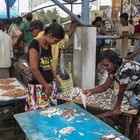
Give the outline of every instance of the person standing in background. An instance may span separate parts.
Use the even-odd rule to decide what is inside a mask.
[[[129,51],[129,49],[130,49],[132,44],[131,43],[131,39],[127,39],[129,38],[127,37],[129,34],[133,34],[134,32],[134,27],[131,23],[130,25],[128,19],[129,19],[129,15],[126,13],[124,13],[120,15],[120,24],[118,26],[116,32],[117,30],[117,35],[118,35],[122,38],[124,39],[122,40],[123,39],[118,39],[116,43],[116,50],[118,55],[121,56],[122,56],[122,50],[123,52],[122,45],[123,45],[125,44],[123,43],[128,44],[128,49],[127,47],[128,51],[125,55],[127,56],[127,55]]]
[[[106,34],[106,30],[104,20],[103,22],[102,17],[98,16],[97,16],[94,21],[92,21],[91,25],[95,27],[96,27],[96,32],[97,30],[96,34],[99,35],[105,35]],[[104,45],[105,47],[105,40],[103,39],[97,39],[96,42],[96,66],[98,66],[100,60],[101,54],[101,50],[103,47]]]
[[[13,51],[14,55],[13,60],[13,64],[16,60],[17,61],[18,58],[24,54],[24,44],[22,38],[23,34],[21,30],[20,31],[20,26],[22,22],[22,17],[17,17],[15,20],[15,25],[14,23],[10,30],[9,34],[12,40]]]
[[[132,52],[134,52],[140,49],[140,40],[139,39],[135,39],[134,44],[134,46]],[[135,27],[134,25],[135,29],[134,33],[138,35],[140,34],[140,18],[138,23],[137,25],[136,23]],[[136,56],[132,59],[135,61],[139,62],[140,64],[140,54]]]
[[[42,21],[40,20],[33,20],[35,21],[31,21],[28,31],[30,31],[32,34],[34,38],[38,36],[39,33],[43,31],[44,27],[44,25]]]
[[[12,41],[9,35],[4,32],[5,29],[4,22],[0,21],[0,54],[1,58],[0,65],[0,79],[5,78],[9,78],[10,76],[9,69],[11,66],[11,59],[13,56],[13,52]]]
[[[11,21],[10,19],[11,23],[11,24],[8,29],[8,34],[10,35],[12,27],[16,24],[16,18],[14,17],[12,17]]]
[[[26,46],[25,47],[25,52],[29,51],[28,50],[28,46],[29,44],[33,39],[34,38],[31,32],[32,31],[29,31],[30,24],[32,20],[33,17],[31,13],[28,13],[25,17],[27,21],[26,21],[23,23],[22,23],[20,27],[23,33],[23,40]]]

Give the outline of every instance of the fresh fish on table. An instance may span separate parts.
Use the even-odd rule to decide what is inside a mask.
[[[94,105],[92,106],[96,107],[109,110],[113,109],[115,105],[117,98],[118,90],[116,90],[108,89],[107,91],[99,94],[96,94],[86,98],[86,101],[85,100],[84,98],[84,103],[83,103],[85,107],[85,101],[87,104],[88,105]],[[82,94],[82,89],[78,87],[73,87],[75,88],[72,88],[66,91],[61,94],[61,99],[65,99],[69,101],[74,101],[74,99],[77,99],[82,100],[80,95]],[[126,111],[131,109],[131,107],[128,100],[129,100],[129,99],[133,94],[132,92],[128,91],[126,91],[124,95],[123,101],[121,106],[121,110],[122,110]]]
[[[68,127],[66,127],[60,130],[59,131],[60,134],[66,135],[71,133],[76,130],[75,129],[75,128],[70,126]]]

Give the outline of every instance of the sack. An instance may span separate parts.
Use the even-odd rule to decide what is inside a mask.
[[[23,76],[21,77],[25,79],[27,83],[32,80],[32,73],[30,69],[29,62],[29,53],[28,52],[26,53],[22,56],[15,62],[14,61],[14,66],[17,71]],[[41,54],[42,49],[41,51],[41,46],[39,46],[39,58]]]
[[[54,81],[50,84],[51,88],[51,95],[48,97],[45,92],[45,89],[41,86],[43,85],[37,84],[38,85],[32,84],[28,84],[28,93],[26,97],[25,111],[28,111],[42,109],[47,108],[52,106],[57,105],[57,98],[56,93],[57,95],[57,89],[55,85],[54,87],[54,82],[56,81]]]
[[[28,58],[29,58],[29,54],[27,53],[25,54],[17,60],[14,64],[15,69],[21,74],[22,74],[23,78],[26,79],[27,83],[28,82],[32,80],[32,74],[30,70]]]

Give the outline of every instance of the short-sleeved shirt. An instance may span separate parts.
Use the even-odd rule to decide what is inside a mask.
[[[15,23],[11,28],[9,34],[12,40],[12,45],[14,46],[16,43],[19,37],[22,33],[20,30],[20,29]]]
[[[47,83],[51,83],[52,82],[54,78],[53,79],[53,74],[51,68],[52,59],[51,46],[50,47],[49,45],[47,50],[42,47],[41,46],[37,40],[35,39],[33,40],[32,40],[29,46],[29,49],[34,48],[39,54],[39,70],[46,81]],[[32,81],[30,81],[30,84],[40,84],[33,76]],[[40,46],[41,48],[41,49],[39,48]]]
[[[135,92],[136,94],[136,92],[140,92],[140,63],[134,61],[124,60],[121,66],[117,69],[115,74],[109,74],[109,78],[110,77],[116,78],[114,79],[121,85],[126,85],[126,89],[129,90],[131,90]]]
[[[13,56],[13,50],[12,41],[9,35],[5,33],[1,30],[0,31],[0,54],[1,58],[0,63],[0,68],[9,68],[11,65],[11,59]]]
[[[29,44],[33,39],[34,38],[31,32],[32,31],[27,31],[29,30],[30,22],[28,21],[26,22],[25,22],[22,24],[21,24],[20,28],[23,30],[24,34],[24,42],[26,45],[30,45]]]
[[[69,36],[66,34],[65,33],[64,39],[63,39],[57,43],[52,45],[52,51],[53,63],[52,64],[55,71],[57,66],[58,61],[59,49],[64,47],[64,46],[69,40]],[[38,38],[42,36],[43,36],[44,32],[45,31],[43,31],[39,33],[36,38]]]
[[[117,31],[117,35],[122,36],[120,35],[127,34],[133,34],[134,32],[134,26],[130,24],[127,25],[129,26],[124,26],[120,24],[120,26],[119,24],[116,30]],[[120,51],[120,55],[122,55],[122,50],[123,52],[122,47],[122,39],[117,39],[116,45],[116,49]],[[128,44],[128,50],[127,50],[128,52],[131,47],[131,39],[127,39],[127,37],[125,41],[126,41],[126,44]]]

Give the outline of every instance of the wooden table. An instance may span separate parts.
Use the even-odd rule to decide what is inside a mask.
[[[122,41],[121,47],[122,53],[122,58],[123,58],[127,57],[128,51],[129,50],[128,45],[128,40],[131,39],[140,39],[140,35],[138,34],[130,34],[126,35],[122,36],[124,35],[121,36],[117,35],[111,35],[113,36],[109,35],[101,35],[97,36],[97,39],[121,39]]]

